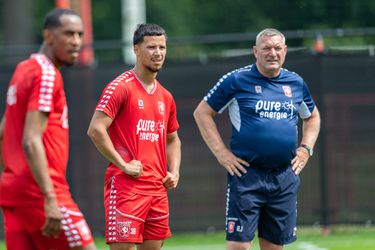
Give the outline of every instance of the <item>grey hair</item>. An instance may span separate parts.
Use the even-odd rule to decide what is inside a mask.
[[[260,42],[260,38],[264,36],[280,36],[282,39],[283,44],[285,44],[286,40],[284,35],[279,30],[272,28],[267,28],[258,33],[258,35],[256,37],[256,46],[258,46]]]

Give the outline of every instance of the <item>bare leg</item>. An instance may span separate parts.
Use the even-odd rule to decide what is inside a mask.
[[[259,238],[259,242],[260,248],[262,250],[281,250],[283,249],[283,245],[278,245],[270,242],[262,238]]]
[[[110,246],[110,250],[135,250],[136,248],[134,243],[112,243],[108,246]]]
[[[163,240],[144,240],[144,242],[140,244],[137,245],[137,249],[140,250],[160,250],[163,245]]]
[[[246,250],[250,249],[251,244],[251,240],[250,242],[241,242],[231,241],[227,241],[226,246],[227,244],[227,250]]]
[[[90,243],[90,244],[80,248],[77,248],[77,250],[96,250],[97,249],[94,242],[92,243]]]

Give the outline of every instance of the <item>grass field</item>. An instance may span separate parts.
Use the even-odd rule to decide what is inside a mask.
[[[300,227],[298,231],[298,240],[292,244],[288,245],[283,248],[286,250],[375,250],[375,227],[336,226],[332,228],[331,234],[327,236],[322,236],[320,228],[304,227]],[[163,250],[221,250],[225,249],[225,232],[217,232],[219,233],[201,234],[177,234],[166,241]],[[109,249],[102,239],[97,239],[96,241],[98,249],[101,250]],[[257,239],[254,243],[251,249],[254,250],[259,250]],[[4,242],[0,241],[0,250],[6,250]]]

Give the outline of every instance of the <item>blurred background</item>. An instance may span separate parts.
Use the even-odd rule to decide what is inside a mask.
[[[225,229],[225,208],[226,172],[217,162],[203,142],[193,120],[192,113],[198,103],[224,73],[255,62],[251,50],[257,33],[264,28],[273,27],[283,32],[287,38],[288,54],[284,67],[301,75],[307,82],[321,112],[322,128],[314,154],[301,176],[302,181],[298,205],[298,224],[319,226],[328,233],[331,225],[342,224],[361,225],[372,227],[375,220],[375,150],[375,56],[375,1],[309,0],[262,1],[246,0],[77,0],[0,0],[0,116],[4,112],[6,93],[9,81],[17,63],[39,49],[44,15],[55,6],[74,8],[83,17],[85,25],[85,44],[78,64],[71,68],[62,68],[69,108],[71,150],[68,171],[68,177],[72,193],[96,235],[104,235],[103,178],[107,163],[99,154],[87,136],[86,131],[97,101],[105,85],[119,74],[133,66],[131,37],[137,23],[146,22],[158,23],[166,30],[168,37],[168,52],[166,64],[157,77],[173,94],[176,100],[183,148],[180,183],[177,189],[170,192],[171,227],[174,233],[200,231],[212,232]],[[217,117],[218,126],[228,143],[231,130],[226,114]]]

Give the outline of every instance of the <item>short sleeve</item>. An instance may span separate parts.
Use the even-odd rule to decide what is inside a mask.
[[[227,107],[231,100],[233,100],[235,92],[234,84],[235,82],[235,75],[233,72],[225,75],[220,79],[219,80],[212,89],[210,89],[206,96],[205,95],[204,100],[208,103],[211,108],[220,113]]]
[[[43,63],[38,61],[40,68],[36,70],[31,80],[30,87],[30,92],[28,106],[28,110],[37,110],[43,112],[52,112],[54,108],[54,92],[58,83],[59,78],[55,71],[54,66],[48,63]]]
[[[303,100],[300,106],[299,110],[299,114],[302,119],[305,119],[311,116],[311,114],[315,106],[315,103],[311,95],[308,87],[306,83],[304,81],[303,84]]]
[[[107,115],[111,118],[114,119],[121,108],[123,104],[127,97],[126,96],[126,91],[123,84],[125,84],[120,82],[121,81],[114,80],[107,85],[103,91],[96,107],[96,110],[104,112]]]
[[[167,133],[171,133],[175,132],[179,128],[179,124],[177,119],[177,115],[176,106],[174,99],[172,98],[170,110],[169,116],[167,129]]]

